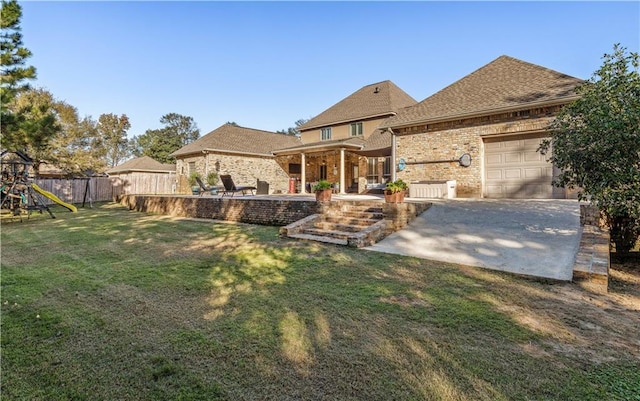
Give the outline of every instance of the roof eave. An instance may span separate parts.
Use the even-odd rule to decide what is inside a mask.
[[[126,169],[113,171],[107,171],[104,173],[109,174],[117,174],[121,173],[138,172],[142,172],[163,173],[176,173],[176,171],[174,170],[161,170],[145,169],[134,168],[130,169]]]
[[[209,148],[200,149],[200,150],[182,153],[173,153],[172,156],[177,157],[183,157],[191,155],[195,155],[211,153],[224,153],[242,155],[246,155],[264,157],[273,157],[273,153],[260,153],[241,151],[229,150]]]
[[[321,143],[293,148],[289,148],[278,150],[273,151],[273,155],[282,155],[292,153],[298,153],[307,150],[315,150],[327,148],[347,148],[362,149],[364,145],[358,144],[352,144],[343,142],[339,143],[325,144]]]
[[[570,103],[580,97],[576,95],[574,96],[565,97],[549,101],[545,101],[525,103],[515,106],[486,109],[472,112],[462,113],[427,119],[419,119],[395,125],[391,124],[383,124],[378,128],[383,129],[397,129],[409,127],[417,125],[435,123],[466,118],[470,118],[488,115],[525,109],[544,106],[553,106]]]
[[[357,122],[369,119],[372,119],[386,116],[389,117],[396,115],[396,112],[390,111],[388,112],[365,116],[361,116],[356,118],[332,122],[328,124],[317,124],[313,126],[306,128],[299,128],[299,131],[302,132],[308,131],[324,127],[328,127],[336,125],[344,124],[353,122]]]

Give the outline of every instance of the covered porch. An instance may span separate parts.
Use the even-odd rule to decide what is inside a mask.
[[[312,192],[314,184],[321,180],[329,181],[333,185],[335,194],[363,194],[373,192],[381,192],[387,181],[391,179],[392,169],[390,141],[381,141],[383,146],[377,146],[371,141],[366,141],[358,137],[310,144],[281,150],[274,152],[277,162],[289,176],[291,185],[288,192],[304,194]]]

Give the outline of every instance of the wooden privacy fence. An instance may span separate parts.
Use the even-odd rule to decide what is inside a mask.
[[[111,201],[116,199],[122,192],[121,186],[115,185],[112,178],[108,177],[93,177],[89,178],[69,179],[45,178],[38,178],[33,181],[44,190],[52,193],[65,202],[70,203],[78,203],[93,201]],[[45,199],[50,204],[54,203],[51,200]]]
[[[113,177],[97,177],[68,179],[48,178],[38,178],[33,181],[42,189],[54,194],[64,202],[78,204],[85,202],[116,201],[119,196],[125,194],[174,194],[176,189],[175,175],[144,174],[124,175]],[[49,205],[55,203],[46,198]]]

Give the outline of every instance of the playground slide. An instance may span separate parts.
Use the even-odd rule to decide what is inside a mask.
[[[54,194],[42,189],[34,183],[30,184],[34,190],[40,194],[51,200],[56,203],[66,208],[72,212],[77,212],[77,208],[74,205],[64,202],[55,195]]]

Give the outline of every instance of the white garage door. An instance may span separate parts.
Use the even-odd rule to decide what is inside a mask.
[[[563,197],[563,192],[554,189],[551,183],[553,178],[553,166],[537,150],[545,135],[535,135],[491,138],[484,138],[485,179],[484,196],[490,198],[546,198]]]

